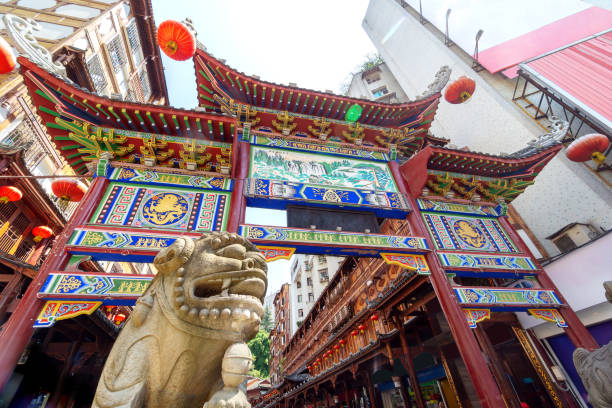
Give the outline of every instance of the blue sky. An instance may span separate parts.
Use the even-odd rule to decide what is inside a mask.
[[[198,33],[198,38],[215,57],[226,60],[229,65],[241,72],[258,75],[264,80],[281,84],[295,83],[300,87],[317,90],[338,92],[341,85],[375,49],[362,28],[361,23],[367,8],[368,0],[261,0],[257,1],[237,0],[152,0],[156,25],[167,19],[181,21],[187,17],[191,18]],[[162,54],[171,106],[193,108],[197,105],[194,66],[191,60],[179,62],[171,60]],[[283,226],[285,222],[285,212],[249,208],[246,215],[246,223]],[[284,282],[288,282],[290,261],[281,260],[269,263],[268,284],[268,294],[276,292]]]
[[[308,1],[286,0],[261,0],[257,1],[237,0],[152,0],[156,25],[169,18],[180,21],[187,17],[191,18],[198,33],[198,38],[215,57],[226,60],[230,66],[249,75],[259,75],[262,80],[283,84],[295,83],[300,87],[324,91],[328,89],[338,93],[341,82],[364,60],[366,55],[376,51],[361,26],[368,4],[368,0],[316,0]],[[177,107],[193,108],[196,103],[195,75],[192,61],[175,62],[163,55],[163,59],[170,98],[170,104]]]

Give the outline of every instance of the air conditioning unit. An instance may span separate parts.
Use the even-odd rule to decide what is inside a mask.
[[[589,224],[575,223],[571,223],[557,232],[548,237],[557,247],[562,252],[566,252],[585,244],[598,237],[600,234],[596,228]]]

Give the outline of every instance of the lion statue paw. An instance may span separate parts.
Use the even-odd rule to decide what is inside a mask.
[[[250,408],[251,406],[248,402],[247,398],[243,391],[237,388],[228,388],[224,387],[223,389],[217,392],[213,395],[209,401],[204,404],[204,408]]]

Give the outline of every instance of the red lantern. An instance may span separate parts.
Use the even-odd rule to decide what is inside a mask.
[[[566,154],[567,158],[573,161],[579,162],[583,162],[591,159],[601,165],[605,159],[603,152],[605,152],[609,146],[610,142],[607,136],[600,134],[587,134],[575,140],[567,147]]]
[[[61,178],[53,181],[51,186],[54,194],[64,202],[77,202],[81,200],[86,192],[88,188],[83,183],[77,180],[69,178]]]
[[[11,47],[4,39],[0,37],[0,74],[7,74],[11,72],[15,68],[16,64],[16,59],[14,55]]]
[[[377,314],[373,314],[370,318],[371,321],[376,321],[378,320],[378,316]]]
[[[470,99],[473,94],[475,90],[476,85],[474,80],[465,76],[461,76],[456,80],[451,83],[447,88],[445,92],[445,98],[449,103],[454,104],[458,104],[463,103]]]
[[[347,343],[346,342],[344,339],[341,339],[339,342],[340,345],[343,346]]]
[[[35,236],[34,239],[35,242],[39,242],[43,239],[50,238],[53,234],[53,232],[51,228],[47,226],[37,226],[32,229],[32,234]]]
[[[316,361],[318,363],[322,362],[321,361],[321,358],[317,358]]]
[[[119,313],[115,316],[114,321],[114,322],[116,325],[120,325],[127,317],[124,313]]]
[[[353,334],[353,337],[357,336],[359,332],[357,330],[353,330],[351,333],[352,336]]]
[[[336,353],[339,349],[339,345],[334,345],[334,349]]]
[[[366,326],[362,324],[358,326],[358,329],[362,332],[360,333],[364,333],[365,327]]]
[[[159,25],[157,32],[157,40],[160,47],[167,56],[175,60],[182,61],[189,59],[194,55],[196,46],[194,36],[184,24],[173,20],[166,20]]]
[[[11,186],[0,186],[0,203],[4,204],[10,201],[17,201],[21,199],[23,195],[21,191],[17,187]]]

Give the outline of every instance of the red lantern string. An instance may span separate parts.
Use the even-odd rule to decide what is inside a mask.
[[[5,203],[9,202],[17,201],[21,199],[23,195],[20,189],[16,187],[12,186],[0,186],[0,203],[4,204]]]
[[[567,158],[576,162],[583,162],[591,159],[599,164],[603,164],[605,157],[603,153],[607,150],[610,144],[610,141],[606,135],[593,133],[595,134],[591,134],[585,135],[575,140],[567,147],[566,154]]]
[[[77,180],[68,178],[61,178],[53,181],[51,185],[53,193],[59,198],[63,201],[68,202],[77,202],[81,200],[85,194],[87,190],[87,188],[85,184]]]
[[[34,239],[35,242],[39,242],[43,239],[49,238],[49,237],[53,235],[53,232],[51,228],[47,226],[37,226],[32,229],[32,234],[35,236]]]
[[[445,92],[445,98],[449,103],[454,104],[460,104],[465,102],[469,100],[473,94],[475,90],[476,84],[474,80],[470,78],[465,76],[461,76],[456,80],[451,83],[447,88]]]
[[[189,59],[194,55],[196,46],[194,36],[184,24],[173,20],[166,20],[159,25],[157,32],[157,37],[158,43],[163,52],[169,57],[175,60],[182,61]]]
[[[0,74],[7,74],[13,71],[16,65],[16,59],[11,47],[4,39],[0,37]]]

